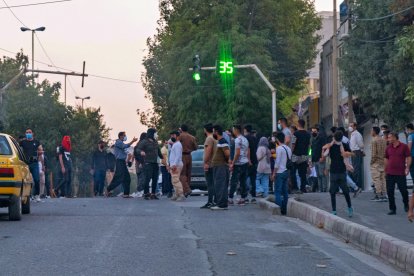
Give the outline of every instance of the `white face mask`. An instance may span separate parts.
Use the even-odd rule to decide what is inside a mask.
[[[383,130],[382,132],[381,130],[379,134],[382,138],[384,135]]]
[[[271,141],[274,142],[276,141],[276,138],[275,137],[271,137]]]
[[[158,140],[158,134],[156,133],[154,133],[154,139],[157,140]]]
[[[348,130],[349,132],[353,132],[355,130],[351,127],[349,127]]]

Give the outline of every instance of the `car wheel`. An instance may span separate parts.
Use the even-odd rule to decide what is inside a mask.
[[[17,221],[21,220],[22,210],[22,203],[21,196],[17,196],[13,195],[10,200],[10,204],[8,208],[9,210],[9,220],[13,221]]]
[[[30,214],[31,211],[30,206],[30,196],[26,197],[26,202],[24,203],[22,203],[22,214]]]

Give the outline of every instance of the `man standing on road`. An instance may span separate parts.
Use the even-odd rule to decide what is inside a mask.
[[[385,140],[379,136],[380,132],[380,127],[373,127],[371,133],[372,137],[371,150],[371,171],[372,179],[374,183],[375,187],[375,196],[371,201],[381,202],[387,201],[386,194],[386,184],[384,168],[384,164],[385,152],[387,145]]]
[[[228,165],[230,158],[230,149],[228,143],[223,136],[223,130],[221,126],[215,124],[214,129],[214,137],[217,141],[217,142],[211,164],[213,171],[213,181],[214,185],[216,205],[209,208],[212,210],[227,210],[228,206],[228,193],[229,173],[229,169]]]
[[[354,170],[353,177],[354,175],[354,180],[359,188],[364,189],[363,180],[363,157],[365,156],[364,151],[364,143],[363,138],[361,134],[357,129],[357,125],[354,121],[354,123],[351,123],[348,130],[350,134],[350,146],[351,150],[354,154],[353,158],[352,159],[352,163]]]
[[[93,175],[94,183],[94,195],[97,196],[102,196],[105,184],[105,182],[106,172],[108,168],[107,161],[107,154],[105,150],[104,151],[105,143],[105,142],[101,140],[98,144],[98,149],[93,152],[91,166],[91,174]]]
[[[252,133],[252,126],[247,124],[244,128],[244,135],[247,140],[248,140],[249,146],[249,153],[250,151],[249,157],[248,176],[250,192],[252,198],[250,203],[255,204],[256,202],[256,182],[257,168],[258,162],[256,154],[257,150],[257,143],[258,145],[257,139]],[[246,203],[248,203],[248,199],[246,199]]]
[[[180,180],[181,171],[183,167],[182,155],[183,149],[181,142],[175,137],[171,137],[171,141],[173,144],[171,148],[170,155],[169,163],[170,165],[170,171],[172,179],[172,183],[174,187],[175,193],[171,199],[177,201],[181,201],[185,200],[185,198],[183,190],[183,186]]]
[[[206,124],[204,127],[204,131],[206,138],[204,144],[204,154],[203,158],[204,162],[204,169],[207,186],[208,194],[208,202],[200,208],[202,209],[208,209],[215,205],[215,192],[214,188],[213,169],[211,164],[216,147],[217,143],[213,136],[213,124]]]
[[[288,191],[288,187],[289,171],[287,167],[288,160],[292,158],[292,152],[290,148],[285,145],[284,141],[285,137],[282,131],[276,134],[276,143],[279,145],[276,149],[276,159],[274,167],[274,171],[272,175],[272,178],[275,183],[275,202],[281,209],[281,215],[287,215]]]
[[[414,149],[413,145],[414,139],[414,125],[411,123],[410,123],[406,125],[406,132],[408,135],[408,141],[407,145],[410,151],[411,158],[413,158],[414,156]],[[410,173],[413,180],[414,178],[414,163],[413,161],[410,167]]]
[[[38,151],[41,144],[34,138],[34,134],[31,129],[27,129],[25,133],[25,139],[22,139],[19,144],[23,149],[23,151],[27,159],[29,167],[34,183],[34,189],[33,193],[34,195],[35,201],[40,202],[40,174],[38,162]]]
[[[328,185],[327,181],[327,177],[324,172],[325,172],[326,161],[322,157],[322,148],[327,142],[326,135],[323,133],[321,133],[318,126],[316,126],[311,129],[312,138],[311,149],[311,156],[312,162],[315,167],[318,180],[318,187],[320,192],[326,192]]]
[[[161,153],[163,157],[161,161],[161,165],[160,165],[162,176],[162,193],[163,195],[167,195],[168,199],[172,197],[172,192],[173,188],[171,180],[171,175],[169,171],[169,149],[168,151],[169,141],[167,140],[163,142],[165,143],[161,149]]]
[[[287,123],[287,119],[285,118],[280,118],[278,121],[278,129],[283,132],[283,133],[285,136],[285,145],[286,145],[291,148],[292,146],[292,132],[291,132],[289,127]]]
[[[291,173],[291,177],[292,185],[294,189],[297,187],[296,172],[297,170],[299,175],[301,183],[300,187],[301,193],[306,193],[307,179],[306,174],[307,176],[308,162],[308,154],[310,142],[310,134],[304,129],[305,125],[305,121],[302,119],[298,119],[298,130],[293,134],[294,138],[294,142],[292,145],[293,152],[292,161],[295,164]]]
[[[397,184],[399,190],[402,196],[405,211],[408,212],[409,208],[408,203],[408,196],[407,183],[406,176],[408,175],[410,166],[412,161],[410,152],[407,145],[400,142],[398,137],[398,133],[392,131],[389,135],[389,144],[386,149],[384,162],[386,177],[386,184],[390,211],[388,215],[396,215],[396,207],[394,194],[395,190],[395,184]]]
[[[180,180],[183,186],[184,193],[185,197],[189,196],[192,192],[190,186],[191,179],[192,163],[192,158],[191,153],[198,148],[195,137],[189,134],[187,125],[183,124],[181,127],[182,132],[179,139],[182,145],[183,149],[183,168],[181,172],[181,178]]]
[[[157,186],[158,182],[159,171],[158,158],[162,159],[162,155],[157,141],[158,137],[156,130],[157,129],[151,128],[147,130],[147,138],[140,142],[137,149],[141,151],[141,155],[145,158],[144,173],[145,173],[144,194],[144,200],[157,200],[159,199],[156,195]],[[149,192],[149,183],[152,182],[151,189],[151,195]]]
[[[248,157],[250,153],[249,152],[249,145],[248,141],[241,133],[241,125],[233,125],[233,133],[236,138],[235,141],[235,154],[230,166],[230,170],[232,171],[230,192],[229,197],[228,204],[233,205],[234,203],[233,198],[237,188],[237,184],[240,183],[240,189],[241,197],[238,203],[239,206],[243,206],[246,204],[247,190],[246,184],[249,161]]]
[[[114,153],[116,160],[115,174],[110,184],[107,188],[105,195],[108,196],[110,195],[112,190],[122,184],[124,192],[123,198],[130,198],[130,180],[131,182],[129,171],[128,171],[126,162],[127,156],[126,149],[130,147],[134,143],[138,140],[134,137],[130,143],[123,143],[127,141],[127,137],[125,132],[119,132],[118,137],[115,143],[114,148]]]
[[[342,142],[343,134],[341,131],[336,131],[333,138],[333,141],[323,147],[323,151],[327,151],[323,154],[329,154],[331,160],[330,171],[330,189],[329,189],[331,200],[332,212],[335,216],[337,214],[336,207],[336,194],[339,188],[341,189],[346,200],[348,207],[348,216],[351,217],[353,216],[353,210],[349,193],[349,189],[346,182],[346,167],[344,159],[352,156],[352,154],[348,144]]]

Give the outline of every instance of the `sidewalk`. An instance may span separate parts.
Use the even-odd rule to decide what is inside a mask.
[[[373,197],[373,192],[363,192],[356,198],[351,197],[352,203],[354,210],[354,215],[351,219],[347,215],[347,207],[345,199],[342,195],[337,195],[337,212],[339,217],[367,227],[377,231],[382,232],[398,239],[414,244],[414,237],[413,233],[414,229],[414,224],[409,222],[402,202],[400,193],[396,189],[396,194],[397,215],[393,216],[386,215],[389,211],[388,202],[373,202],[369,200]],[[297,201],[305,203],[326,211],[331,212],[330,193],[307,193],[293,196]]]

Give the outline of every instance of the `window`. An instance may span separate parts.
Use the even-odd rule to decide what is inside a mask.
[[[5,136],[0,136],[0,155],[12,155],[12,151],[10,146]]]
[[[16,149],[19,156],[19,159],[24,162],[28,163],[26,158],[20,145],[19,144],[14,138],[10,137]]]
[[[192,155],[192,160],[195,161],[203,161],[203,158],[204,150],[196,150],[198,151],[194,151],[190,154]]]

